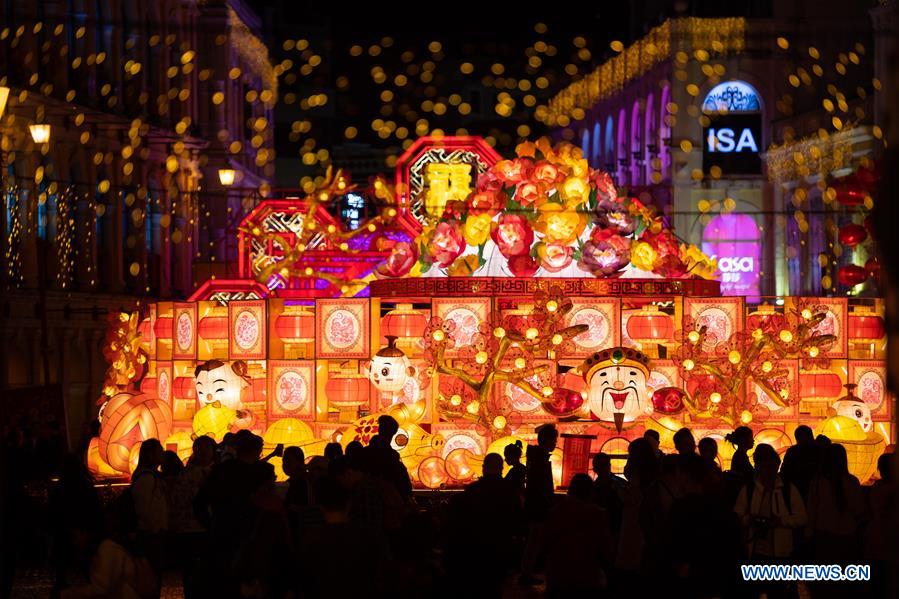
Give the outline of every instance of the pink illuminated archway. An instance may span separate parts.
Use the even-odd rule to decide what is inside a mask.
[[[638,98],[634,103],[631,110],[630,129],[630,151],[628,156],[628,160],[630,164],[630,182],[633,186],[641,184],[640,173],[640,162],[643,156],[643,132],[641,114],[641,103]]]
[[[670,86],[665,86],[662,91],[659,106],[659,131],[658,138],[659,150],[658,154],[661,164],[661,171],[663,174],[663,179],[667,177],[668,169],[670,166],[670,156],[668,144],[671,136],[671,129],[668,123],[668,111],[667,107],[670,102]]]
[[[758,302],[761,267],[761,241],[758,225],[752,215],[733,212],[719,215],[711,219],[703,229],[702,240],[702,251],[711,257],[717,257],[721,279],[721,294],[726,295],[746,296],[748,302]]]

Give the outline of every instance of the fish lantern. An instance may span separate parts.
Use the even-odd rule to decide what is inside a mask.
[[[397,337],[393,336],[387,336],[388,345],[378,351],[372,359],[367,369],[367,373],[371,382],[380,393],[394,396],[399,395],[410,379],[414,379],[417,373],[416,367],[412,366],[408,358],[403,351],[396,346]]]
[[[836,415],[851,418],[858,422],[864,432],[869,434],[873,429],[873,425],[870,407],[853,393],[857,385],[850,383],[845,385],[847,390],[847,394],[836,401],[830,406]]]
[[[652,403],[648,400],[646,383],[650,372],[650,360],[646,355],[632,348],[624,347],[615,347],[597,352],[587,358],[580,368],[587,387],[588,404],[591,411],[600,421],[613,422],[619,433],[625,423],[631,423],[641,416],[652,413]]]
[[[250,392],[252,380],[248,373],[248,364],[242,360],[227,362],[213,359],[198,365],[195,370],[195,385],[198,403],[201,409],[209,405],[215,405],[233,411],[235,415],[234,421],[230,424],[235,428],[247,428],[252,425],[255,419],[250,410],[244,408],[244,400]]]

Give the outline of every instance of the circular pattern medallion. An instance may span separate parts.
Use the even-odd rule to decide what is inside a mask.
[[[542,405],[541,401],[523,390],[519,387],[511,383],[506,383],[506,393],[510,404],[515,410],[525,413],[534,411]],[[539,376],[529,377],[528,381],[539,388],[540,384]]]
[[[872,370],[866,372],[858,379],[857,396],[873,410],[879,408],[884,398],[884,381],[882,376],[877,372]]]
[[[166,403],[170,403],[170,393],[171,389],[168,371],[166,370],[160,370],[157,383],[157,390],[159,398]]]
[[[733,332],[733,328],[730,316],[725,310],[717,307],[707,307],[700,312],[696,319],[696,330],[700,329],[703,326],[707,327],[707,334],[705,343],[703,345],[704,350],[711,351],[717,343],[727,340]]]
[[[234,329],[234,336],[235,342],[239,348],[246,351],[253,349],[259,339],[260,330],[259,323],[254,313],[248,310],[244,310],[238,314],[235,320]]]
[[[341,309],[336,309],[326,319],[324,328],[327,341],[336,349],[346,349],[351,347],[357,342],[361,329],[360,323],[356,315],[349,310]]]
[[[308,393],[308,387],[305,378],[299,374],[293,371],[285,371],[279,377],[276,384],[276,400],[278,404],[283,410],[291,412],[301,410],[306,404]]]
[[[183,312],[178,316],[176,337],[178,348],[183,351],[189,350],[191,348],[193,339],[193,324],[188,312]]]
[[[608,320],[606,316],[602,311],[589,307],[585,307],[575,311],[570,318],[570,326],[584,324],[588,325],[588,330],[573,338],[574,342],[582,349],[591,350],[598,348],[605,344],[609,335],[610,329]]]
[[[456,325],[453,333],[456,349],[470,345],[478,331],[479,320],[477,314],[469,308],[459,307],[451,310],[445,315],[445,320],[452,320]]]
[[[442,457],[445,458],[453,451],[460,448],[469,450],[476,455],[480,455],[482,451],[477,441],[472,437],[466,433],[458,432],[447,437],[442,452]]]

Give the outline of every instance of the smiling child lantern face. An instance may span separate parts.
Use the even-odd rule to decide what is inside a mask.
[[[398,393],[403,389],[408,379],[416,375],[416,371],[403,351],[396,347],[396,336],[387,336],[388,345],[378,351],[371,361],[368,374],[372,384],[382,393]]]
[[[639,417],[652,412],[652,406],[647,397],[646,383],[649,373],[649,358],[633,348],[615,347],[595,353],[586,360],[581,367],[588,390],[588,402],[591,412],[600,420],[615,423],[616,429],[620,432],[623,424],[633,422]]]
[[[195,370],[195,382],[199,407],[203,407],[218,402],[220,406],[234,410],[242,409],[244,392],[250,387],[247,363],[241,360],[230,362],[225,362],[218,360],[210,360],[197,366]]]

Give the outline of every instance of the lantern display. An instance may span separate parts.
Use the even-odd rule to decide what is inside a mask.
[[[761,304],[752,312],[747,316],[746,326],[749,331],[753,331],[760,329],[763,331],[779,331],[783,329],[784,325],[784,316],[780,313],[772,306],[768,304]]]
[[[399,304],[396,308],[387,313],[382,319],[381,324],[381,328],[382,334],[386,337],[395,337],[401,341],[409,339],[419,340],[423,336],[424,332],[428,325],[428,320],[426,316],[422,311],[414,310],[412,304]]]
[[[475,454],[470,450],[464,447],[460,447],[451,451],[445,458],[445,468],[449,477],[456,481],[464,482],[470,480],[475,477],[476,473],[474,467],[477,460]]]
[[[171,343],[173,335],[173,316],[159,316],[156,320],[154,328],[155,336],[161,341]]]
[[[872,357],[875,353],[876,349],[875,345],[885,337],[885,325],[883,317],[873,311],[869,306],[858,306],[851,311],[848,316],[848,337],[851,347],[865,357]]]
[[[568,487],[573,476],[579,473],[587,473],[590,469],[590,448],[593,435],[562,434],[563,456],[562,464],[561,483],[561,487]]]
[[[228,337],[228,316],[205,316],[199,320],[198,327],[198,336],[204,340],[211,341],[209,340],[218,341],[223,340],[227,341]]]
[[[193,431],[196,436],[209,436],[217,441],[221,441],[225,434],[231,430],[233,424],[237,418],[237,414],[235,410],[220,405],[212,404],[206,404],[195,412],[192,422]]]
[[[799,385],[800,393],[803,398],[814,399],[832,399],[839,396],[843,387],[843,382],[838,375],[829,371],[821,370],[815,370],[815,371],[801,372],[799,376]]]
[[[387,336],[388,345],[380,349],[372,359],[367,369],[369,378],[372,384],[379,392],[394,395],[403,389],[408,379],[413,378],[416,374],[416,369],[412,366],[404,352],[396,346],[397,337],[391,335]]]
[[[99,454],[99,438],[95,437],[90,440],[87,455],[87,466],[92,475],[96,477],[110,477],[119,476],[121,473],[113,468],[102,459]]]
[[[447,482],[448,475],[444,460],[438,456],[430,456],[420,462],[417,471],[417,478],[427,489],[438,489]]]
[[[853,248],[866,240],[868,235],[866,229],[861,225],[852,223],[841,226],[838,232],[838,239],[839,243],[849,248]]]
[[[660,311],[655,304],[647,304],[639,311],[631,314],[627,322],[626,328],[628,336],[634,341],[641,344],[661,344],[672,341],[674,337],[674,326],[672,317]]]
[[[829,418],[821,423],[815,430],[816,434],[822,434],[829,438],[832,442],[841,444],[846,449],[849,471],[861,481],[867,481],[875,472],[879,456],[883,453],[886,446],[886,440],[878,432],[874,431],[866,433],[856,419],[845,416],[837,415]]]
[[[639,417],[652,412],[652,404],[647,397],[646,383],[649,376],[649,358],[633,348],[617,347],[595,353],[585,361],[581,368],[588,390],[588,401],[591,412],[602,421],[614,422],[616,429],[620,432],[625,423],[632,423]]]
[[[167,437],[172,425],[172,412],[168,405],[154,397],[127,393],[121,393],[109,399],[103,411],[102,424],[98,447],[99,457],[117,471],[125,473],[129,472],[129,458],[131,449],[137,442],[152,438],[163,439]]]
[[[193,446],[193,438],[191,432],[181,430],[174,432],[165,439],[163,446],[165,450],[175,451],[182,462],[186,463],[192,454]]]
[[[331,405],[338,408],[355,408],[369,403],[369,394],[370,384],[367,377],[355,372],[340,371],[331,374],[325,387],[325,392]]]
[[[559,387],[561,388],[554,389],[551,396],[542,402],[543,409],[554,416],[563,417],[569,416],[576,413],[581,410],[585,402],[583,393]]]
[[[856,207],[864,204],[865,198],[868,194],[866,190],[858,184],[856,178],[851,175],[838,180],[831,186],[836,192],[836,199],[839,203],[848,208]]]
[[[284,312],[275,318],[275,332],[278,338],[284,342],[294,344],[313,342],[315,334],[315,314],[303,306],[290,305],[285,307]]]
[[[871,432],[873,429],[871,410],[867,404],[854,394],[857,385],[853,383],[847,383],[845,387],[847,391],[846,395],[834,402],[831,406],[836,415],[848,417],[857,421],[865,433]]]
[[[653,410],[661,414],[671,415],[680,413],[684,408],[684,401],[685,391],[678,387],[664,387],[653,391],[652,400]]]
[[[863,267],[852,264],[839,266],[837,276],[839,284],[846,287],[853,287],[862,283],[868,278],[868,273]]]
[[[196,383],[194,378],[190,377],[176,377],[173,386],[173,390],[175,399],[186,400],[191,400],[196,399]]]
[[[270,451],[280,444],[286,447],[291,446],[301,446],[314,440],[315,438],[314,432],[308,424],[300,420],[293,418],[282,418],[270,425],[263,435],[263,439],[266,451]]]

